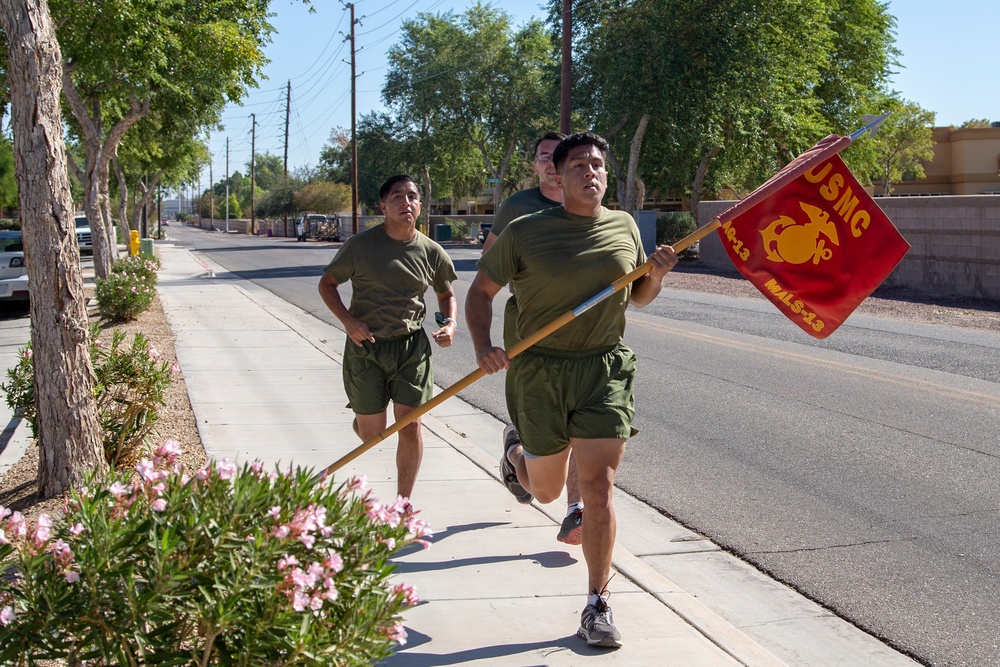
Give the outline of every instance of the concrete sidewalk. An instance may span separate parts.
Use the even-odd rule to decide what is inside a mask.
[[[407,552],[397,557],[399,579],[414,586],[424,602],[404,614],[409,642],[383,664],[403,666],[475,664],[502,665],[577,665],[584,661],[626,665],[889,666],[917,664],[706,541],[620,491],[616,492],[619,526],[610,601],[625,645],[620,650],[593,649],[574,636],[584,601],[586,570],[580,548],[557,543],[555,535],[565,504],[520,506],[500,483],[498,469],[502,423],[454,397],[424,418],[425,455],[413,502],[436,533],[430,550]],[[181,247],[158,241],[156,248],[162,261],[158,290],[175,336],[176,351],[203,442],[210,456],[322,468],[360,444],[353,430],[340,375],[344,333]],[[378,496],[390,500],[395,494],[394,437],[337,472],[337,478],[363,472]]]

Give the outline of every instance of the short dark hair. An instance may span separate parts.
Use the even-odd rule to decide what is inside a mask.
[[[380,201],[385,201],[394,185],[403,182],[403,183],[408,182],[413,183],[420,195],[420,187],[410,175],[401,174],[399,175],[394,175],[385,181],[380,188],[379,193]]]
[[[545,141],[561,141],[565,139],[566,135],[560,132],[547,132],[536,141],[534,145],[533,154],[537,154],[537,151],[540,144]]]
[[[591,145],[597,147],[601,152],[603,157],[606,159],[609,151],[609,144],[603,137],[591,132],[583,132],[569,135],[558,144],[553,153],[552,159],[556,169],[559,170],[561,165],[565,160],[567,155],[570,150],[578,146],[585,145]]]

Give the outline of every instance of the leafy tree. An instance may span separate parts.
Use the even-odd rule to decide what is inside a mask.
[[[414,143],[407,147],[425,182],[425,198],[431,197],[431,181],[465,185],[478,179],[482,168],[499,183],[494,188],[494,205],[498,205],[510,169],[524,166],[512,159],[526,137],[555,121],[557,113],[554,73],[556,66],[554,43],[538,21],[516,29],[512,26],[509,13],[478,3],[459,16],[452,14],[420,14],[417,20],[404,22],[402,41],[389,50],[390,67],[383,90],[383,101],[396,112]],[[482,159],[479,168],[466,157],[470,145]],[[454,173],[458,164],[464,168],[463,173]]]
[[[321,150],[319,168],[324,179],[328,181],[350,185],[351,179],[351,139],[349,130],[338,127],[332,130],[327,143]]]
[[[638,0],[626,3],[615,0],[595,0],[575,23],[579,101],[593,127],[608,137],[612,144],[611,167],[616,176],[618,198],[625,209],[641,207],[644,189],[689,196],[694,211],[703,193],[725,185],[741,192],[753,188],[838,124],[858,123],[862,114],[874,111],[870,102],[882,95],[893,60],[891,18],[878,0]]]
[[[85,191],[84,204],[94,232],[95,274],[106,278],[115,254],[108,205],[108,178],[110,162],[123,136],[142,118],[153,110],[189,107],[199,110],[214,110],[217,118],[226,101],[238,101],[255,81],[265,61],[262,49],[273,29],[267,21],[270,0],[237,3],[220,0],[193,3],[177,0],[136,3],[126,0],[110,0],[98,3],[75,0],[51,0],[50,6],[57,23],[63,58],[63,86],[70,113],[70,129],[79,135],[87,152],[82,171]]]
[[[883,196],[890,196],[892,182],[900,180],[905,176],[924,178],[923,164],[932,160],[934,155],[932,134],[936,113],[921,108],[918,104],[902,100],[891,100],[888,105],[888,110],[892,112],[883,124],[872,142],[879,164]]]
[[[282,157],[266,152],[262,154],[256,154],[254,169],[254,178],[257,188],[261,190],[268,191],[272,189],[285,179],[283,160]],[[246,164],[246,172],[248,175],[251,171],[251,165],[249,160]]]
[[[977,119],[973,118],[975,119],[970,119],[962,123],[960,127],[963,128],[986,128],[991,127],[991,121],[988,119]]]
[[[293,197],[294,202],[298,209],[304,211],[309,211],[326,214],[334,214],[351,207],[351,191],[349,187],[341,183],[334,183],[318,181],[308,184],[296,192]]]

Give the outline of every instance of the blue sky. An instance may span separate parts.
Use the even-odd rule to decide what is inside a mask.
[[[243,106],[229,105],[223,116],[225,130],[211,134],[209,145],[213,155],[213,177],[218,181],[225,172],[227,137],[229,142],[229,171],[244,171],[251,155],[251,113],[257,114],[256,152],[283,156],[287,82],[291,81],[291,96],[288,150],[289,169],[308,164],[315,165],[333,127],[350,128],[350,52],[345,38],[349,31],[349,14],[343,3],[332,0],[313,0],[317,12],[311,13],[297,0],[274,0],[272,23],[277,31],[265,53],[271,62],[264,70],[268,78],[249,94]],[[893,78],[893,87],[903,97],[937,113],[937,125],[958,125],[972,117],[1000,121],[1000,93],[994,49],[1000,24],[1000,3],[996,0],[952,0],[948,3],[926,0],[888,0],[889,10],[897,19],[896,40],[902,66]],[[402,20],[423,12],[462,12],[475,0],[356,0],[358,63],[358,115],[383,107],[379,95],[387,70],[387,50],[399,40]],[[540,0],[491,0],[515,17],[516,24],[544,16]],[[202,187],[208,187],[208,171],[202,175]]]

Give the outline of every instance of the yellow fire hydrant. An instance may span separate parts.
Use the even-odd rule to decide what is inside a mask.
[[[140,238],[138,230],[130,230],[130,238],[128,246],[129,248],[129,254],[134,256],[138,254],[140,246]]]

